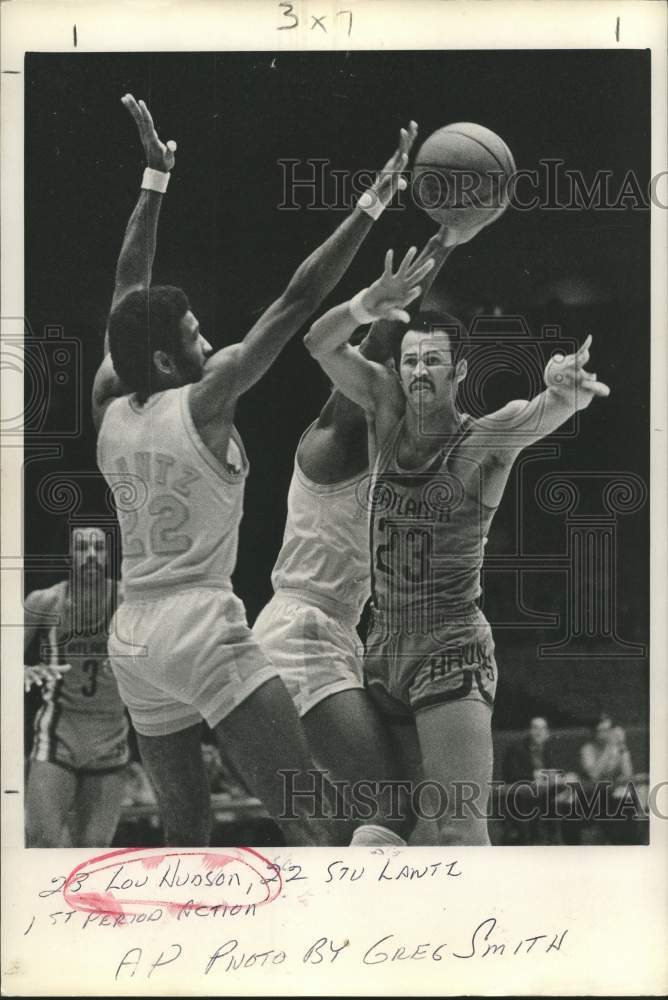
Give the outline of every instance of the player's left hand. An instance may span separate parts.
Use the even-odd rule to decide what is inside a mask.
[[[597,375],[586,371],[584,367],[590,359],[589,350],[593,337],[589,335],[578,351],[570,355],[555,354],[547,364],[544,375],[546,386],[566,399],[577,411],[586,408],[595,396],[606,397],[610,395],[610,388],[604,383],[597,381]]]
[[[167,173],[173,169],[175,162],[176,141],[170,140],[165,144],[161,141],[156,131],[152,117],[144,101],[137,102],[132,94],[126,94],[121,100],[131,115],[137,126],[139,132],[139,136],[146,154],[147,164],[150,168]]]
[[[27,693],[33,684],[40,686],[47,682],[60,680],[62,674],[70,670],[72,665],[64,663],[63,664],[53,665],[40,664],[32,665],[24,665],[24,688]]]
[[[402,173],[406,168],[410,151],[418,134],[418,127],[416,122],[410,121],[408,128],[400,128],[399,142],[396,150],[382,169],[374,183],[367,193],[376,196],[384,206],[388,205],[398,190],[404,190],[407,186],[406,180],[402,177]]]
[[[387,250],[383,274],[366,292],[362,300],[363,306],[380,318],[409,323],[410,317],[404,308],[420,295],[421,291],[419,283],[434,266],[433,258],[413,262],[418,250],[411,246],[395,273],[393,273],[393,250]]]

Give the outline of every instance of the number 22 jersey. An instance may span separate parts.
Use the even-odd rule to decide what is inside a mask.
[[[108,407],[99,432],[97,454],[99,467],[114,494],[121,531],[123,548],[122,575],[126,597],[154,589],[194,585],[229,588],[237,554],[239,525],[242,517],[245,480],[249,465],[238,433],[233,427],[225,464],[218,461],[201,439],[191,416],[189,398],[192,384],[154,394],[141,406],[132,394],[113,401]]]

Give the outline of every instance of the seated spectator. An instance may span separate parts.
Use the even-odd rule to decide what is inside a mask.
[[[619,811],[626,788],[633,775],[633,766],[630,754],[627,748],[625,732],[621,727],[613,725],[611,717],[606,713],[602,713],[591,728],[593,738],[580,748],[580,765],[583,783],[591,788],[600,784],[605,786],[597,799],[601,804],[603,812],[589,828],[589,841],[593,843],[633,843],[636,835],[634,820],[641,818]]]
[[[549,725],[544,717],[535,717],[530,720],[529,728],[523,739],[510,745],[507,749],[504,760],[503,769],[503,777],[505,782],[511,784],[518,781],[536,781],[540,779],[542,772],[552,769],[551,755],[549,744],[550,736]]]
[[[613,787],[628,781],[633,776],[633,767],[630,754],[627,748],[625,732],[620,726],[613,726],[611,717],[603,713],[592,727],[593,740],[584,744],[580,751],[580,764],[584,777],[592,782],[609,781]]]
[[[508,789],[507,806],[509,813],[516,810],[516,815],[506,815],[506,843],[551,844],[560,842],[558,825],[545,817],[554,798],[557,785],[551,754],[549,725],[544,717],[535,717],[530,720],[529,729],[524,737],[507,748],[503,763],[503,779],[510,786],[521,783],[520,787]],[[537,809],[540,813],[532,819],[525,819],[521,814],[530,814]],[[553,781],[549,780],[552,773]]]

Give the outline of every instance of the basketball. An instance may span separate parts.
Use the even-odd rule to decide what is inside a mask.
[[[508,204],[508,182],[516,168],[512,153],[507,145],[496,133],[480,124],[461,122],[451,124],[439,129],[427,138],[418,151],[414,166],[412,186],[414,200],[433,219],[440,224],[467,227],[490,223],[503,214]]]

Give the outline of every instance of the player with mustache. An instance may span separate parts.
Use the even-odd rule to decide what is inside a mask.
[[[374,611],[364,662],[368,687],[385,720],[418,742],[424,777],[441,790],[428,812],[438,816],[439,840],[445,844],[489,845],[486,811],[492,768],[491,718],[498,675],[491,629],[477,602],[485,539],[504,491],[513,462],[521,450],[555,430],[595,398],[609,395],[609,388],[586,370],[591,336],[574,355],[553,357],[545,369],[545,391],[531,400],[514,400],[493,414],[475,420],[458,409],[457,390],[467,374],[467,331],[457,317],[422,313],[406,323],[396,374],[348,343],[357,326],[373,321],[394,284],[392,252],[388,252],[382,277],[350,301],[329,311],[313,325],[304,342],[338,389],[368,413],[369,454],[374,470],[369,502],[372,587]],[[462,809],[456,798],[464,783],[472,783],[477,795],[471,807]],[[402,262],[400,272],[412,264],[414,248]]]
[[[127,715],[107,660],[108,628],[119,599],[117,584],[107,576],[107,541],[104,531],[95,526],[79,527],[71,531],[72,572],[70,577],[42,590],[34,590],[25,598],[25,647],[28,657],[39,640],[39,662],[23,668],[26,691],[33,683],[41,686],[42,704],[36,716],[26,789],[26,823],[28,847],[104,847],[111,844],[119,820],[129,758]]]
[[[356,628],[371,591],[367,503],[369,456],[365,410],[335,388],[320,413],[303,434],[295,455],[283,542],[272,575],[274,594],[255,622],[253,632],[269,654],[296,705],[314,757],[343,790],[344,812],[356,821],[351,790],[364,785],[368,799],[376,783],[400,781],[417,755],[415,746],[391,732],[365,688],[362,661],[362,646]],[[389,363],[405,323],[384,313],[400,308],[413,311],[426,294],[454,247],[470,240],[479,227],[466,229],[442,226],[412,265],[420,285],[408,303],[389,300],[357,348],[363,357],[379,364]],[[395,809],[389,791],[376,795],[372,822],[365,818],[354,831],[353,845],[402,843],[416,820],[405,800]],[[408,153],[417,135],[417,124],[411,123],[404,152]]]

